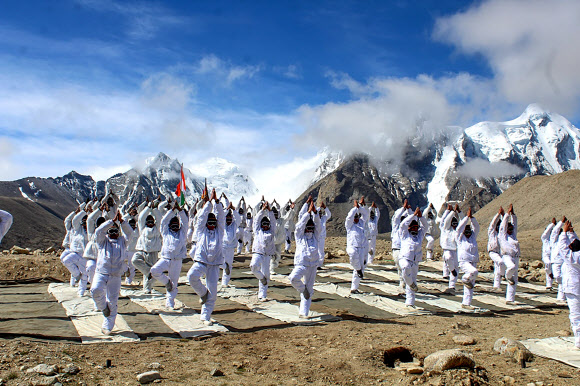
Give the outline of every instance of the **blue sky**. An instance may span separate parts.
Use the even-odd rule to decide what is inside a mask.
[[[137,165],[160,150],[191,165],[217,155],[245,167],[261,189],[275,176],[309,163],[323,146],[346,153],[363,150],[395,155],[401,141],[415,135],[418,117],[425,122],[422,131],[444,131],[453,126],[466,127],[481,120],[507,120],[517,117],[529,103],[537,102],[577,123],[580,118],[579,28],[574,15],[580,14],[578,1],[504,0],[474,1],[212,1],[28,0],[5,0],[0,6],[0,181],[30,176],[59,176],[73,170],[103,178]]]

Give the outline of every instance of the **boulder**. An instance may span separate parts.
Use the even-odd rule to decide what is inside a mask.
[[[540,269],[544,267],[544,263],[540,260],[535,260],[529,265],[533,268],[536,269]]]
[[[453,337],[453,341],[458,344],[463,345],[473,345],[477,343],[476,339],[473,338],[473,337],[466,335],[456,335]]]
[[[13,254],[24,254],[28,255],[32,253],[31,252],[30,249],[17,246],[13,246],[10,250],[10,253]]]
[[[137,375],[137,379],[139,383],[143,384],[147,384],[152,382],[158,379],[161,379],[161,374],[157,371],[148,371]]]
[[[50,247],[48,248],[43,252],[46,253],[52,253],[56,252],[56,249],[54,247]]]
[[[494,342],[494,351],[499,352],[500,354],[513,359],[519,362],[519,361],[523,360],[527,362],[531,361],[533,359],[533,355],[523,344],[518,341],[504,337],[503,337]]]
[[[475,361],[470,353],[457,349],[449,349],[435,352],[426,357],[424,361],[424,369],[430,371],[442,371],[457,368],[468,368],[473,369],[475,366]]]
[[[36,366],[27,370],[27,373],[34,373],[42,375],[49,376],[55,375],[58,371],[58,367],[55,365],[40,364]]]

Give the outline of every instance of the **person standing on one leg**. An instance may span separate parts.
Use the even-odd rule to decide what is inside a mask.
[[[462,308],[467,309],[474,309],[471,305],[475,283],[478,274],[477,265],[479,261],[479,255],[477,242],[477,238],[480,228],[478,222],[472,215],[472,210],[470,207],[467,212],[467,216],[461,220],[457,228],[457,252],[459,264],[459,270],[464,273],[461,280],[464,286],[464,291],[462,304]]]
[[[574,335],[574,350],[580,350],[580,241],[574,232],[572,225],[568,220],[563,227],[563,234],[559,241],[558,248],[563,251],[564,261],[562,270],[563,274],[562,286],[563,286],[569,310],[569,315],[572,331]]]
[[[400,224],[404,219],[412,213],[407,199],[404,200],[403,206],[395,211],[391,219],[391,224],[392,228],[391,232],[391,236],[392,254],[394,263],[397,268],[398,273],[399,277],[399,285],[401,290],[404,290],[405,283],[399,262],[401,243],[399,232]]]
[[[503,218],[500,226],[498,238],[502,254],[502,259],[506,268],[505,277],[508,284],[506,292],[506,304],[515,304],[515,296],[518,280],[518,274],[520,251],[520,247],[517,238],[517,217],[513,210],[513,206],[511,203],[508,211]]]
[[[277,267],[278,267],[281,261],[281,255],[283,246],[285,242],[285,238],[284,219],[281,217],[279,204],[278,204],[275,199],[272,203],[272,211],[276,220],[275,246],[275,255],[272,259],[270,263],[270,269],[272,275]]]
[[[128,223],[132,230],[131,234],[125,234],[128,241],[127,250],[128,248],[128,265],[127,270],[124,274],[128,274],[125,279],[125,285],[132,285],[135,276],[136,270],[132,263],[132,259],[136,251],[136,246],[139,236],[139,230],[137,226],[137,219],[138,213],[137,209],[134,207],[130,209],[128,214],[123,217],[124,221]]]
[[[72,252],[70,249],[70,240],[72,228],[72,220],[76,214],[81,210],[77,208],[76,210],[71,212],[64,220],[65,231],[66,233],[62,243],[64,250],[60,256],[60,260],[63,265],[68,269],[64,263],[67,256]],[[70,281],[70,286],[73,287],[76,285],[76,279],[74,275],[73,277],[73,272],[69,270],[71,274]]]
[[[562,227],[568,221],[564,215],[562,220],[555,225],[552,231],[550,238],[551,246],[551,256],[550,256],[552,272],[555,280],[558,284],[557,301],[563,304],[566,300],[565,295],[562,284],[562,267],[564,259],[563,253],[561,249],[557,247],[560,237],[562,233]]]
[[[407,217],[400,223],[399,234],[401,241],[401,247],[399,259],[402,273],[406,286],[406,296],[405,305],[411,308],[415,308],[415,294],[418,290],[417,281],[418,268],[422,258],[422,245],[428,224],[426,220],[422,215],[420,208],[417,207],[413,215]]]
[[[505,264],[503,263],[500,245],[498,239],[500,224],[504,215],[504,209],[500,206],[499,210],[490,223],[488,230],[488,241],[487,248],[490,258],[494,264],[494,275],[493,292],[502,292],[500,287],[502,278],[505,273]]]
[[[233,269],[234,255],[238,241],[238,237],[237,235],[240,223],[242,222],[242,218],[231,203],[223,193],[222,195],[225,200],[225,207],[227,208],[227,212],[225,216],[225,230],[222,245],[222,251],[224,258],[222,278],[222,286],[227,287],[229,284],[231,278],[231,274]]]
[[[325,253],[325,243],[327,230],[326,226],[328,221],[331,217],[331,212],[326,206],[323,200],[318,210],[321,224],[320,223],[321,230],[320,228],[319,249],[319,256],[320,260],[319,269],[324,265]]]
[[[194,238],[197,240],[196,248],[192,251],[195,254],[191,256],[194,262],[187,274],[188,282],[200,298],[201,308],[200,319],[206,326],[212,326],[211,316],[217,299],[217,289],[219,277],[219,268],[224,262],[222,250],[223,246],[223,241],[226,223],[224,210],[216,195],[215,189],[213,189],[210,197],[199,211],[196,225]],[[203,275],[206,279],[205,285],[200,281]]]
[[[367,241],[365,232],[366,224],[365,212],[361,210],[361,206],[357,200],[354,200],[354,206],[349,212],[345,221],[345,226],[347,233],[347,252],[349,256],[351,266],[353,267],[353,274],[351,286],[351,294],[357,294],[361,293],[358,289],[362,278],[363,280],[365,266]]]
[[[449,203],[446,211],[445,211],[441,220],[441,232],[440,243],[443,250],[444,266],[444,273],[443,277],[445,277],[445,273],[449,273],[449,284],[447,292],[451,294],[455,294],[455,286],[458,276],[458,270],[457,247],[456,243],[457,235],[457,227],[459,220],[459,206],[455,205],[455,211]]]
[[[296,224],[295,232],[296,242],[296,249],[294,259],[294,268],[289,277],[292,285],[299,293],[301,298],[299,312],[299,318],[308,318],[317,270],[320,261],[319,250],[319,245],[321,234],[321,220],[312,201],[307,213],[302,214]]]
[[[423,211],[423,215],[427,220],[427,228],[425,238],[427,242],[426,247],[427,252],[426,256],[426,260],[430,261],[434,260],[433,253],[435,244],[435,240],[439,235],[440,231],[439,226],[436,221],[437,214],[432,204],[428,204],[430,205]]]
[[[556,220],[557,219],[553,218],[550,224],[546,228],[541,236],[542,246],[542,260],[544,264],[545,269],[546,283],[546,291],[551,291],[553,283],[554,276],[552,272],[551,253],[551,248],[550,237],[553,229],[556,224]]]
[[[148,205],[141,212],[138,219],[139,237],[136,246],[136,251],[132,258],[132,262],[135,268],[139,270],[143,276],[143,290],[150,295],[153,285],[153,279],[150,271],[152,266],[156,264],[158,260],[158,254],[162,247],[162,237],[158,226],[160,219],[159,211],[155,208],[153,202]],[[149,203],[149,198],[146,199]]]
[[[70,241],[70,247],[71,253],[66,256],[63,260],[64,265],[66,266],[73,276],[75,280],[75,283],[79,283],[85,268],[85,259],[82,257],[86,246],[88,242],[88,237],[86,228],[87,226],[87,220],[88,216],[84,209],[82,209],[73,217]]]
[[[374,201],[373,201],[370,208],[368,226],[367,224],[368,234],[368,252],[367,263],[368,265],[372,264],[376,254],[376,238],[378,234],[378,222],[380,218],[380,211]]]
[[[121,233],[119,227],[123,227],[126,232],[129,233],[128,225],[122,218],[119,211],[114,218],[105,222],[95,230],[95,238],[97,243],[98,255],[94,280],[91,286],[91,293],[96,306],[98,310],[102,311],[104,318],[102,329],[103,334],[109,335],[114,327],[117,314],[118,305],[118,301],[123,273],[126,268],[127,260],[127,240]]]
[[[276,221],[268,203],[264,202],[262,208],[255,217],[253,225],[253,229],[254,239],[252,247],[252,259],[250,265],[250,269],[259,281],[258,301],[267,301],[267,291],[270,278],[270,259],[276,254],[275,245]]]
[[[290,199],[285,208],[285,212],[283,216],[284,220],[284,224],[286,236],[285,253],[290,253],[291,242],[294,237],[295,225],[295,214],[296,216],[295,208],[295,204]]]
[[[246,211],[246,204],[243,195],[236,208],[236,210],[241,220],[238,227],[237,236],[238,240],[237,253],[238,255],[243,252],[245,232],[246,222],[244,218]]]

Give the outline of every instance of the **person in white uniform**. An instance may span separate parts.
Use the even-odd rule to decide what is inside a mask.
[[[85,268],[85,259],[82,257],[86,246],[88,242],[88,237],[86,228],[87,226],[87,220],[88,216],[84,209],[83,209],[73,216],[70,240],[70,248],[71,252],[63,259],[63,263],[71,273],[75,279],[75,283],[79,283]]]
[[[289,277],[292,285],[299,293],[301,298],[299,312],[299,318],[308,318],[317,270],[320,262],[319,251],[319,245],[321,234],[321,221],[313,202],[311,202],[308,211],[300,216],[295,228],[296,248],[294,259],[294,268]]]
[[[439,227],[436,220],[437,214],[431,202],[423,212],[423,217],[425,217],[428,225],[426,231],[425,240],[427,241],[426,246],[426,260],[431,261],[434,259],[433,254],[435,243],[435,239],[439,237],[440,232]]]
[[[488,230],[488,239],[487,250],[491,259],[494,264],[494,273],[493,292],[501,292],[501,282],[502,278],[505,274],[505,264],[503,263],[500,245],[498,239],[499,230],[502,219],[505,214],[503,207],[500,206],[499,210],[490,223]]]
[[[60,256],[60,260],[63,265],[68,269],[64,263],[67,256],[72,252],[70,249],[70,241],[72,226],[72,220],[77,213],[81,210],[77,208],[76,210],[71,212],[64,220],[65,232],[65,236],[62,243],[62,247],[65,248]],[[70,286],[73,287],[77,284],[76,278],[70,270],[68,271],[71,273],[70,282]]]
[[[401,242],[399,234],[400,223],[408,216],[413,213],[410,208],[409,201],[405,199],[403,206],[395,211],[391,219],[391,236],[392,254],[394,263],[397,268],[398,273],[399,277],[399,288],[404,291],[405,283],[400,266],[399,261]]]
[[[200,298],[201,308],[200,319],[204,324],[209,326],[213,324],[211,318],[215,305],[217,297],[217,290],[220,266],[224,264],[224,259],[222,251],[226,220],[224,210],[222,205],[217,198],[215,189],[213,189],[209,199],[198,212],[194,238],[197,240],[196,247],[192,252],[193,264],[187,274],[188,282]],[[200,281],[203,275],[206,279],[205,285]]]
[[[254,219],[253,228],[254,238],[252,248],[252,259],[250,265],[250,269],[259,281],[258,301],[267,301],[267,291],[270,278],[270,260],[276,254],[275,245],[276,221],[268,203],[264,202],[261,210],[256,215]]]
[[[513,210],[513,206],[511,203],[506,214],[503,218],[499,230],[498,239],[502,253],[502,260],[506,267],[505,278],[508,283],[506,294],[506,304],[515,304],[515,296],[518,280],[518,274],[520,251],[519,241],[517,239],[517,217]]]
[[[399,259],[402,275],[406,285],[406,298],[405,303],[408,307],[415,308],[415,294],[418,290],[417,279],[419,264],[422,260],[422,245],[428,224],[426,220],[422,215],[420,208],[417,207],[413,215],[406,217],[400,224],[399,231],[399,235],[401,242],[401,247]]]
[[[121,233],[119,227],[128,227],[128,225],[122,218],[119,211],[114,218],[105,222],[95,230],[95,235],[98,251],[97,264],[93,282],[91,286],[91,293],[96,306],[98,310],[102,311],[104,318],[102,329],[103,334],[109,335],[113,329],[118,311],[118,301],[123,273],[126,268],[127,260],[127,240]],[[126,232],[131,232],[127,228]]]
[[[272,275],[277,267],[278,268],[281,261],[281,255],[286,236],[284,226],[284,220],[281,215],[279,204],[274,200],[272,204],[272,211],[276,220],[275,246],[275,256],[271,260],[270,265],[270,269]]]
[[[568,221],[564,215],[562,220],[557,223],[552,230],[550,238],[551,244],[551,266],[554,279],[558,284],[557,299],[558,302],[563,303],[566,301],[565,295],[562,284],[562,271],[563,257],[562,250],[557,247],[562,231],[563,225]]]
[[[443,270],[443,277],[449,276],[449,283],[447,292],[453,294],[455,293],[455,287],[458,277],[458,270],[457,247],[456,243],[457,237],[457,226],[459,222],[459,207],[456,203],[455,209],[453,209],[450,203],[448,206],[442,217],[440,225],[441,236],[440,239],[440,244],[443,250],[444,267]]]
[[[360,282],[364,277],[365,264],[368,245],[368,241],[366,237],[366,230],[367,212],[362,209],[360,202],[354,199],[354,206],[347,215],[345,222],[345,226],[347,233],[347,247],[346,251],[349,256],[350,263],[353,269],[353,275],[351,285],[351,294],[360,294],[359,288]]]
[[[553,283],[554,276],[552,272],[551,255],[551,248],[550,237],[553,229],[557,222],[555,218],[553,218],[544,231],[541,236],[542,246],[542,262],[544,263],[546,282],[546,291],[551,291]]]
[[[574,335],[574,350],[580,350],[580,241],[574,231],[571,223],[568,220],[563,227],[563,235],[559,238],[558,248],[563,251],[564,261],[562,269],[563,273],[562,285],[564,289],[569,310],[569,315],[572,331]]]
[[[325,243],[327,231],[327,221],[331,219],[331,214],[330,210],[326,206],[323,200],[318,210],[321,224],[320,222],[321,231],[320,229],[319,248],[319,255],[320,259],[319,268],[320,268],[324,265],[325,253]]]
[[[242,221],[242,218],[231,203],[224,194],[225,206],[227,211],[225,217],[225,229],[222,244],[222,251],[224,258],[222,278],[222,286],[227,287],[231,279],[231,275],[233,268],[235,250],[238,244],[238,235],[239,226]]]
[[[376,238],[378,234],[378,222],[380,218],[380,211],[374,201],[373,201],[370,208],[369,215],[369,220],[367,225],[368,251],[367,261],[367,265],[372,264],[376,254]]]
[[[150,272],[153,278],[159,281],[166,289],[166,307],[172,310],[175,306],[175,301],[178,291],[178,282],[183,260],[187,254],[187,230],[188,218],[184,210],[175,202],[172,210],[168,211],[163,217],[160,224],[160,229],[163,240],[159,260],[151,267]]]
[[[459,265],[459,271],[464,273],[461,280],[464,286],[464,290],[462,304],[462,308],[467,309],[473,309],[472,303],[473,295],[473,290],[478,273],[477,264],[479,261],[479,255],[477,241],[477,237],[479,233],[480,227],[477,221],[472,215],[472,209],[469,208],[466,216],[459,223],[457,230],[457,238],[456,240]]]
[[[138,217],[139,237],[136,246],[136,251],[132,258],[132,262],[135,268],[141,272],[143,276],[143,290],[147,293],[151,293],[154,280],[150,272],[152,266],[156,264],[158,260],[158,254],[162,247],[162,239],[159,227],[160,215],[159,211],[155,208],[153,202],[142,210]]]
[[[285,213],[283,213],[285,233],[286,235],[285,250],[285,254],[290,252],[291,243],[294,238],[295,225],[296,221],[295,218],[296,214],[295,210],[295,204],[290,199],[285,207]]]
[[[9,212],[2,210],[0,210],[0,243],[12,225],[13,221],[13,217]]]

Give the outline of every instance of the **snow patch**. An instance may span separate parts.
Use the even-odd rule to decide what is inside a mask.
[[[36,202],[28,196],[23,190],[22,187],[19,187],[20,192],[23,197],[28,200],[32,202]]]

